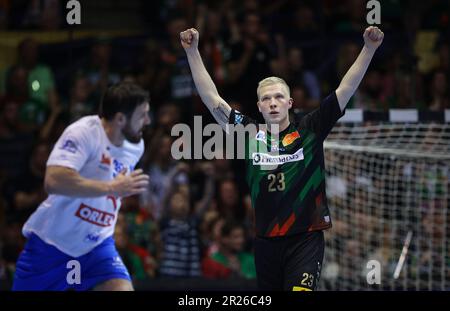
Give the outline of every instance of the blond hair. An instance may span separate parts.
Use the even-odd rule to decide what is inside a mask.
[[[284,86],[286,88],[288,97],[290,97],[290,89],[286,82],[281,78],[273,76],[269,77],[268,77],[262,80],[258,83],[257,92],[258,100],[260,97],[260,89],[263,87],[276,84],[280,84]]]

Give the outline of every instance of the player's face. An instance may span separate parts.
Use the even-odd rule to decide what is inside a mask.
[[[288,118],[288,114],[289,110],[292,106],[293,99],[289,97],[287,89],[283,84],[277,84],[268,85],[260,88],[258,104],[259,111],[262,113],[266,123],[271,124],[280,124]]]
[[[122,133],[127,140],[133,143],[137,143],[141,140],[143,132],[144,127],[150,124],[149,109],[150,109],[148,101],[136,107],[130,119],[128,119],[126,124],[124,128],[122,129]]]

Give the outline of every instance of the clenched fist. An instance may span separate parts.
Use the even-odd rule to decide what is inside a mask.
[[[196,49],[198,48],[199,37],[199,33],[196,29],[192,28],[190,28],[180,33],[180,37],[181,43],[183,47],[186,51]]]
[[[384,34],[378,27],[374,26],[370,26],[365,29],[363,36],[365,44],[366,47],[370,49],[376,50],[381,44],[383,40],[384,36]]]

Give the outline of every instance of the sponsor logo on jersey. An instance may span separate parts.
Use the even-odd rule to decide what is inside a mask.
[[[271,150],[272,152],[276,152],[280,151],[282,152],[286,151],[286,148],[280,147],[277,145],[273,145],[271,146]]]
[[[105,227],[107,227],[113,225],[115,217],[115,215],[110,213],[105,212],[94,208],[84,204],[81,204],[77,211],[75,215],[83,220],[98,226]]]
[[[70,139],[66,139],[62,144],[60,147],[60,149],[65,150],[72,153],[76,153],[77,149],[77,147],[74,141]]]
[[[267,144],[266,139],[266,133],[263,131],[261,130],[256,134],[255,139],[264,143]]]
[[[91,234],[89,234],[85,237],[85,241],[88,242],[97,242],[99,240],[100,236],[101,235],[95,234],[89,233]]]
[[[252,156],[253,161],[253,165],[277,165],[286,163],[299,161],[304,159],[303,152],[303,148],[302,148],[298,150],[293,154],[289,154],[273,156],[269,154],[265,153],[253,153]]]
[[[103,164],[107,165],[111,165],[111,158],[106,155],[103,152],[102,154],[100,163]]]
[[[127,166],[123,163],[117,160],[118,159],[114,159],[112,160],[113,168],[113,178],[114,178],[125,169],[125,174],[130,173],[134,170],[134,166],[133,165],[129,165]]]
[[[280,151],[282,152],[286,151],[286,148],[282,147],[278,147],[280,146],[276,143],[272,142],[271,148],[271,152],[276,152]]]
[[[298,138],[300,138],[298,131],[297,131],[290,133],[284,136],[283,140],[282,141],[283,146],[285,146],[285,147],[291,144]]]

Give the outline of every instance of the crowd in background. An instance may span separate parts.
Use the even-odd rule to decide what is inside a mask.
[[[234,108],[261,121],[256,104],[256,87],[259,80],[272,75],[282,77],[290,86],[294,102],[292,114],[313,110],[324,97],[338,86],[340,79],[356,58],[362,46],[362,34],[366,26],[366,1],[358,0],[336,1],[278,1],[250,0],[202,1],[169,1],[142,1],[141,17],[147,26],[142,37],[118,40],[108,37],[99,37],[88,41],[64,43],[62,53],[59,45],[41,45],[38,39],[26,38],[17,46],[16,61],[3,70],[0,80],[0,281],[11,281],[16,260],[25,242],[21,234],[22,224],[46,197],[43,185],[46,161],[53,145],[67,125],[86,115],[96,114],[101,95],[108,86],[119,81],[133,81],[151,92],[152,124],[145,132],[146,151],[139,165],[150,175],[150,187],[144,195],[124,199],[115,234],[117,248],[134,279],[142,280],[165,277],[204,278],[256,278],[252,252],[253,212],[241,162],[224,159],[177,161],[171,157],[171,146],[175,138],[170,135],[172,125],[182,122],[192,124],[193,115],[202,115],[206,123],[213,120],[196,93],[185,54],[179,42],[179,32],[194,26],[200,31],[200,53],[223,98]],[[385,42],[378,52],[361,85],[348,107],[383,112],[390,108],[414,108],[435,111],[450,109],[449,28],[449,2],[432,0],[422,3],[390,0],[382,2],[382,29],[385,33]],[[71,30],[65,23],[65,5],[59,1],[38,1],[0,1],[0,29],[52,31]],[[75,49],[69,63],[66,49]]]

